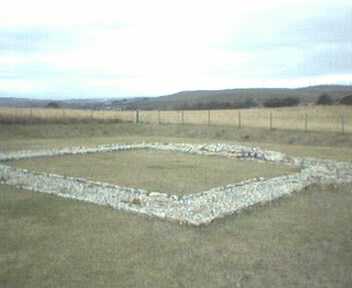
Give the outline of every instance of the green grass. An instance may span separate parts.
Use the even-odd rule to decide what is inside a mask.
[[[208,226],[195,228],[114,210],[107,208],[39,193],[20,190],[0,184],[0,287],[313,287],[351,287],[352,279],[352,185],[324,186],[314,186],[301,193],[214,222]],[[265,129],[237,129],[229,127],[184,126],[168,125],[90,124],[53,125],[0,125],[0,150],[37,149],[80,145],[91,146],[106,143],[125,143],[147,141],[204,143],[219,142],[242,143],[280,151],[297,156],[307,156],[352,161],[352,136],[335,133],[307,133],[292,131],[269,131]]]
[[[297,169],[288,166],[268,163],[211,156],[190,155],[172,152],[144,150],[142,151],[130,151],[103,153],[99,153],[84,155],[64,156],[28,159],[11,162],[10,165],[35,171],[53,173],[68,176],[83,177],[94,180],[116,184],[122,186],[133,187],[172,194],[181,195],[204,191],[215,187],[238,182],[256,177],[272,177],[297,172]]]
[[[308,132],[276,130],[272,131],[265,129],[240,129],[229,127],[214,126],[176,125],[147,125],[125,124],[103,124],[91,123],[89,124],[78,124],[66,125],[62,124],[38,125],[0,125],[0,151],[27,149],[40,149],[53,147],[82,146],[94,146],[100,144],[142,142],[175,142],[198,143],[210,142],[240,143],[259,146],[268,149],[278,150],[296,156],[310,156],[341,160],[352,160],[352,134]]]
[[[351,185],[322,187],[315,186],[302,193],[272,203],[270,207],[264,206],[218,220],[208,226],[197,228],[112,210],[107,208],[39,193],[20,190],[8,186],[0,185],[0,287],[312,287],[350,287],[352,282],[352,200]]]

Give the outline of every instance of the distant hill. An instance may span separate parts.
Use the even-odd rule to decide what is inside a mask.
[[[111,108],[112,101],[118,101],[118,99],[103,99],[99,98],[93,99],[76,99],[60,100],[50,99],[46,100],[42,99],[30,99],[26,98],[6,97],[0,97],[0,107],[9,107],[26,108],[30,107],[41,108],[46,107],[50,103],[57,103],[59,107],[77,109],[104,109]]]
[[[44,107],[51,101],[49,100],[38,100],[36,99],[34,100],[26,98],[6,97],[0,97],[0,106],[13,107],[23,108],[28,107]]]
[[[164,110],[173,109],[180,109],[207,106],[209,106],[204,104],[210,103],[216,106],[219,104],[240,104],[250,100],[255,102],[259,105],[263,105],[264,102],[270,99],[277,98],[285,98],[289,97],[298,98],[302,104],[315,103],[320,95],[324,93],[328,94],[334,101],[338,102],[342,98],[348,95],[352,94],[352,86],[334,85],[321,85],[319,86],[314,86],[294,89],[282,88],[259,88],[237,89],[184,91],[169,95],[151,98],[146,98],[130,99],[126,104],[122,101],[114,101],[114,107],[119,107],[123,109],[139,109],[143,110],[158,109]]]
[[[102,109],[133,110],[137,109],[144,110],[154,110],[201,109],[204,107],[233,107],[238,105],[255,103],[261,107],[266,100],[277,98],[277,99],[290,97],[299,99],[302,104],[315,103],[320,95],[324,93],[329,95],[335,102],[339,102],[344,96],[352,95],[352,86],[348,85],[321,85],[294,89],[282,88],[259,88],[237,89],[215,90],[206,90],[184,91],[169,95],[154,97],[141,97],[127,98],[103,99],[99,98],[93,99],[73,99],[57,101],[52,99],[48,100],[39,100],[10,97],[0,97],[0,106],[17,107],[45,107],[50,102],[55,101],[62,107],[68,108],[91,109]]]

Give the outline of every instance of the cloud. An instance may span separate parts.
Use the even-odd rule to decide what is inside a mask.
[[[39,0],[25,1],[14,0],[7,3],[0,12],[0,91],[44,96],[77,97],[115,97],[160,95],[186,89],[214,89],[261,86],[300,86],[321,81],[339,83],[345,83],[352,72],[351,48],[352,38],[352,3],[346,0],[328,1],[323,0],[253,1],[153,1],[43,1]]]

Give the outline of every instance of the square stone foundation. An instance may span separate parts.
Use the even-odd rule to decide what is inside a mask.
[[[230,214],[236,213],[245,208],[261,203],[268,202],[296,191],[300,191],[307,186],[316,183],[325,183],[348,182],[352,181],[351,163],[345,163],[315,159],[305,159],[290,157],[279,152],[262,150],[258,148],[239,145],[217,144],[194,145],[190,144],[162,144],[158,143],[148,144],[143,143],[128,145],[121,144],[107,145],[101,145],[94,148],[79,147],[36,151],[23,151],[8,153],[0,153],[0,161],[5,162],[18,160],[22,161],[50,159],[64,156],[79,157],[86,154],[105,152],[104,154],[121,151],[127,151],[137,153],[144,151],[176,154],[183,153],[182,157],[191,155],[199,158],[214,156],[221,157],[223,161],[230,161],[229,165],[239,161],[258,161],[258,163],[250,162],[243,166],[258,165],[272,165],[277,168],[281,165],[287,166],[287,171],[296,172],[290,175],[278,176],[268,173],[269,178],[261,177],[265,175],[225,185],[217,185],[213,188],[206,187],[205,191],[199,191],[184,193],[174,193],[153,192],[154,189],[148,190],[92,180],[80,177],[74,177],[44,172],[35,172],[27,169],[17,168],[2,164],[0,166],[0,182],[6,184],[41,192],[55,194],[59,196],[110,206],[114,208],[171,220],[181,223],[196,225],[206,224],[217,218]]]

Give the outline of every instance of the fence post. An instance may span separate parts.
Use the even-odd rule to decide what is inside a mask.
[[[30,124],[33,124],[33,109],[31,106],[30,111]]]
[[[272,112],[270,112],[269,119],[269,124],[270,130],[273,130],[273,117]]]
[[[161,119],[160,110],[158,110],[158,122],[159,126],[161,123]]]
[[[12,116],[12,124],[16,124],[17,115],[17,111],[15,109]]]
[[[135,112],[135,123],[138,124],[139,122],[139,112],[137,109]]]
[[[304,123],[305,127],[304,125],[304,131],[307,132],[308,132],[308,115],[309,114],[305,113],[305,122],[304,120],[305,124]]]
[[[182,115],[181,113],[182,119],[182,125],[184,125],[185,124],[184,119],[184,110],[182,110]]]
[[[211,112],[209,109],[207,113],[208,113],[208,121],[207,122],[209,127],[211,123]]]
[[[341,116],[341,126],[342,134],[345,134],[345,118],[344,114],[341,114],[340,118]]]
[[[241,128],[242,127],[241,118],[241,113],[242,112],[238,111],[238,128]]]

